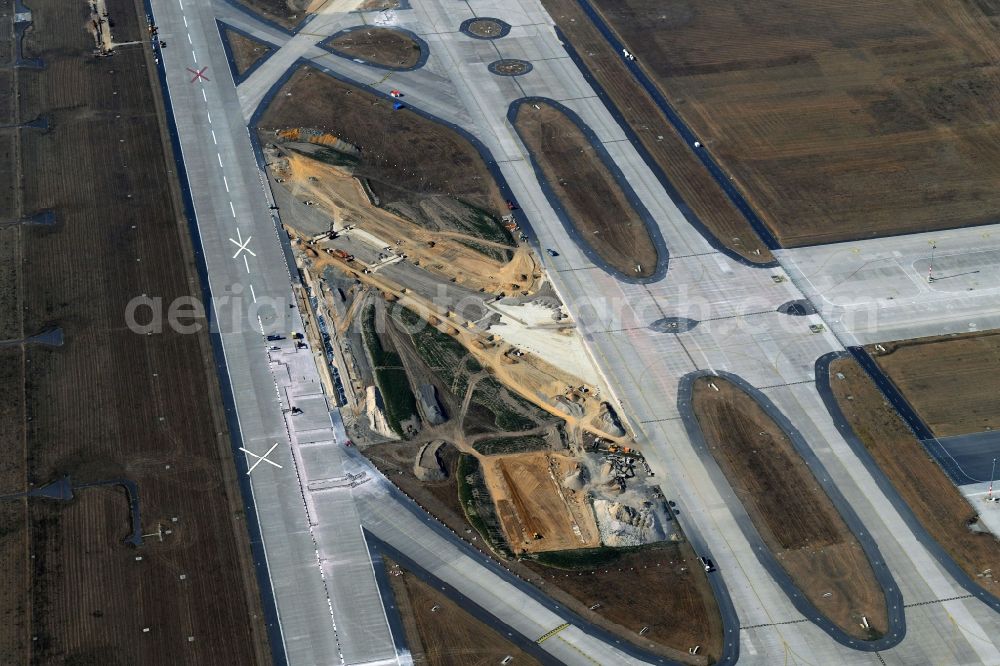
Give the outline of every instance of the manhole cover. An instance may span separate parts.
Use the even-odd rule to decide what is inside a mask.
[[[495,75],[504,76],[517,76],[525,74],[532,70],[532,64],[526,61],[515,59],[504,59],[493,62],[488,65],[488,70]]]
[[[510,32],[511,26],[500,19],[483,17],[479,17],[466,20],[460,25],[460,31],[469,36],[479,39],[485,39],[489,40],[501,38]]]

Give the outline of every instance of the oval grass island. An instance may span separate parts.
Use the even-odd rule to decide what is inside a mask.
[[[514,102],[507,116],[529,152],[550,203],[559,215],[567,229],[591,260],[627,279],[653,279],[666,271],[667,250],[654,221],[642,205],[593,132],[571,111],[557,102],[540,98],[525,98]]]
[[[816,464],[807,464],[788,434],[765,409],[757,398],[733,382],[718,376],[708,375],[692,380],[691,407],[707,448],[743,506],[760,539],[794,586],[815,610],[850,639],[861,641],[876,641],[888,633],[890,623],[885,592],[860,542],[814,474]]]

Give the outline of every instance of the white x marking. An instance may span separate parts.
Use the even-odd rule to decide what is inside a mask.
[[[240,446],[240,450],[249,455],[257,459],[249,469],[247,473],[248,475],[262,462],[266,462],[280,469],[283,467],[281,465],[269,459],[268,456],[280,445],[276,442],[263,456],[254,453]]]
[[[253,236],[249,236],[245,241],[242,238],[239,228],[237,228],[237,236],[238,240],[230,238],[229,240],[238,247],[238,249],[232,258],[234,259],[238,257],[241,253],[245,252],[252,256],[256,257],[256,254],[248,248],[248,245]]]

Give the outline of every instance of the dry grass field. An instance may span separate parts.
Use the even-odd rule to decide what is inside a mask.
[[[567,569],[550,568],[528,559],[524,562],[547,593],[588,620],[612,631],[651,651],[685,663],[710,665],[722,655],[723,629],[716,601],[695,553],[687,542],[664,542],[634,550],[624,551],[604,562]],[[702,646],[697,656],[688,655],[688,649],[697,645]],[[644,627],[648,630],[639,636]]]
[[[302,67],[292,76],[275,97],[258,123],[260,130],[268,130],[304,127],[328,132],[361,148],[361,161],[353,170],[354,175],[367,180],[384,205],[397,203],[419,209],[424,199],[432,195],[448,196],[498,216],[506,213],[506,207],[493,178],[474,146],[444,126],[425,119],[406,109],[394,112],[391,102],[339,81],[312,68]],[[414,169],[416,164],[434,164],[434,169]]]
[[[629,276],[648,277],[656,271],[658,253],[644,222],[580,128],[560,110],[543,102],[520,105],[513,125],[542,171],[580,236],[601,258],[618,271]]]
[[[484,666],[497,664],[507,657],[512,657],[509,666],[533,665],[539,663],[495,630],[472,616],[442,593],[387,558],[386,563],[395,602],[401,613],[407,644],[411,651],[414,664],[425,664],[429,666]]]
[[[1000,218],[1000,125],[995,109],[1000,108],[1000,8],[994,0],[869,2],[858,0],[763,2],[756,0],[682,0],[665,4],[656,0],[592,0],[725,170],[731,173],[751,204],[787,247],[995,222]]]
[[[966,526],[976,518],[976,511],[935,461],[931,459],[911,431],[884,398],[861,367],[853,359],[845,358],[830,364],[830,384],[840,409],[856,434],[922,525],[968,575],[985,589],[995,595],[1000,591],[996,578],[983,576],[984,571],[1000,572],[1000,542],[992,534],[974,533]]]
[[[310,11],[315,11],[324,0],[236,0],[254,12],[260,15],[267,20],[272,21],[287,29],[293,29],[304,20]]]
[[[694,214],[722,245],[752,262],[758,263],[774,261],[774,257],[702,164],[638,82],[629,72],[620,54],[611,47],[582,10],[577,0],[543,0],[542,4],[573,46],[589,71],[611,98],[644,147]]]
[[[787,436],[750,395],[726,380],[713,377],[697,379],[693,394],[693,408],[709,449],[744,506],[763,541],[808,600],[833,623],[850,635],[863,640],[884,634],[888,622],[885,598],[862,548]],[[871,634],[860,625],[862,616],[868,618]]]
[[[20,314],[12,330],[34,333],[56,324],[66,333],[63,347],[16,346],[0,349],[0,440],[4,453],[0,469],[0,494],[16,492],[69,473],[76,483],[125,477],[138,484],[143,531],[172,530],[163,540],[148,537],[137,550],[122,543],[129,532],[129,507],[122,492],[110,487],[80,489],[72,502],[14,500],[0,503],[0,552],[5,570],[0,595],[0,662],[7,664],[266,664],[270,658],[211,352],[206,335],[136,335],[125,326],[124,311],[130,298],[144,293],[170,300],[199,291],[187,225],[182,213],[172,157],[161,122],[162,102],[145,39],[144,10],[131,0],[107,0],[119,41],[141,40],[138,45],[122,47],[113,58],[94,59],[87,24],[88,3],[36,0],[31,3],[35,24],[25,46],[47,64],[43,71],[19,70],[20,116],[48,115],[53,123],[49,132],[21,132],[20,171],[24,175],[21,213],[52,209],[60,220],[57,227],[17,227],[3,238],[16,248],[14,289],[0,288],[0,306]]]
[[[232,30],[226,30],[226,38],[229,42],[236,68],[237,74],[242,75],[261,59],[267,57],[273,50],[270,46]]]
[[[408,34],[397,30],[373,27],[365,30],[355,30],[326,41],[325,45],[345,54],[385,67],[397,69],[406,69],[416,65],[420,57],[420,47]]]
[[[882,344],[887,352],[881,354],[871,346],[868,350],[881,369],[887,374],[936,436],[943,437],[1000,428],[1000,330],[981,333],[925,338]]]

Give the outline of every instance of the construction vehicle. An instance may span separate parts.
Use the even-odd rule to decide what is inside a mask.
[[[343,250],[336,248],[326,248],[326,252],[333,255],[337,256],[345,261],[349,262],[354,260],[354,256]]]
[[[613,442],[608,442],[606,447],[600,446],[607,440],[600,440],[598,443],[598,451],[603,453],[614,454],[638,455],[638,452],[634,452],[630,447],[619,445]]]

